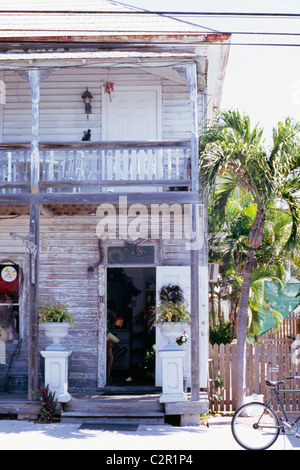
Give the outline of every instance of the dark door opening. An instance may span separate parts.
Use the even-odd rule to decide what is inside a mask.
[[[109,340],[108,345],[107,383],[114,385],[154,385],[155,379],[155,331],[152,327],[152,310],[155,305],[156,297],[156,269],[151,267],[139,268],[108,268],[107,275],[107,312]]]

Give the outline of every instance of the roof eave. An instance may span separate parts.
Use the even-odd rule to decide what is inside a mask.
[[[199,34],[183,32],[183,33],[178,32],[174,33],[154,33],[140,34],[128,32],[113,34],[107,34],[107,32],[91,33],[81,32],[74,34],[68,34],[67,32],[62,35],[55,32],[52,34],[47,33],[47,35],[30,35],[25,34],[12,36],[5,35],[0,30],[0,42],[11,43],[39,43],[43,42],[46,43],[50,42],[65,43],[67,42],[72,43],[118,43],[116,44],[125,43],[130,44],[135,43],[137,46],[141,44],[177,44],[177,43],[181,45],[211,43],[217,42],[218,43],[226,42],[230,39],[231,35],[222,33],[203,33]]]

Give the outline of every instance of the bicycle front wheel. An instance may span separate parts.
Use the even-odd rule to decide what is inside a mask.
[[[265,450],[274,444],[279,435],[280,429],[278,417],[271,409],[266,407],[264,404],[254,402],[244,405],[238,409],[233,418],[231,426],[233,435],[239,445],[248,450]]]

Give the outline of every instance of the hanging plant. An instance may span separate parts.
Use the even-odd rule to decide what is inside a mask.
[[[108,69],[108,72],[106,80],[104,83],[103,88],[104,86],[104,92],[109,95],[109,99],[111,102],[114,96],[113,94],[115,89],[115,83],[111,74],[110,69]]]
[[[168,286],[163,286],[160,291],[159,293],[159,297],[161,301],[170,301],[174,303],[178,302],[182,302],[184,299],[184,295],[182,289],[178,286],[169,284]]]
[[[159,305],[153,310],[154,316],[154,320],[157,324],[172,323],[177,323],[181,322],[190,324],[191,320],[191,316],[187,308],[187,303],[184,299],[184,295],[182,289],[178,286],[170,285],[162,287],[159,293],[159,297],[160,301]]]

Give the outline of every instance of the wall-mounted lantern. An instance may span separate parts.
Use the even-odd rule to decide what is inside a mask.
[[[86,86],[86,91],[82,94],[82,98],[84,102],[85,106],[85,112],[87,115],[87,119],[89,119],[89,114],[92,114],[92,110],[91,101],[93,98],[92,94],[90,92]]]
[[[94,268],[95,267],[92,266],[88,267],[87,272],[87,279],[93,279],[94,277]]]

